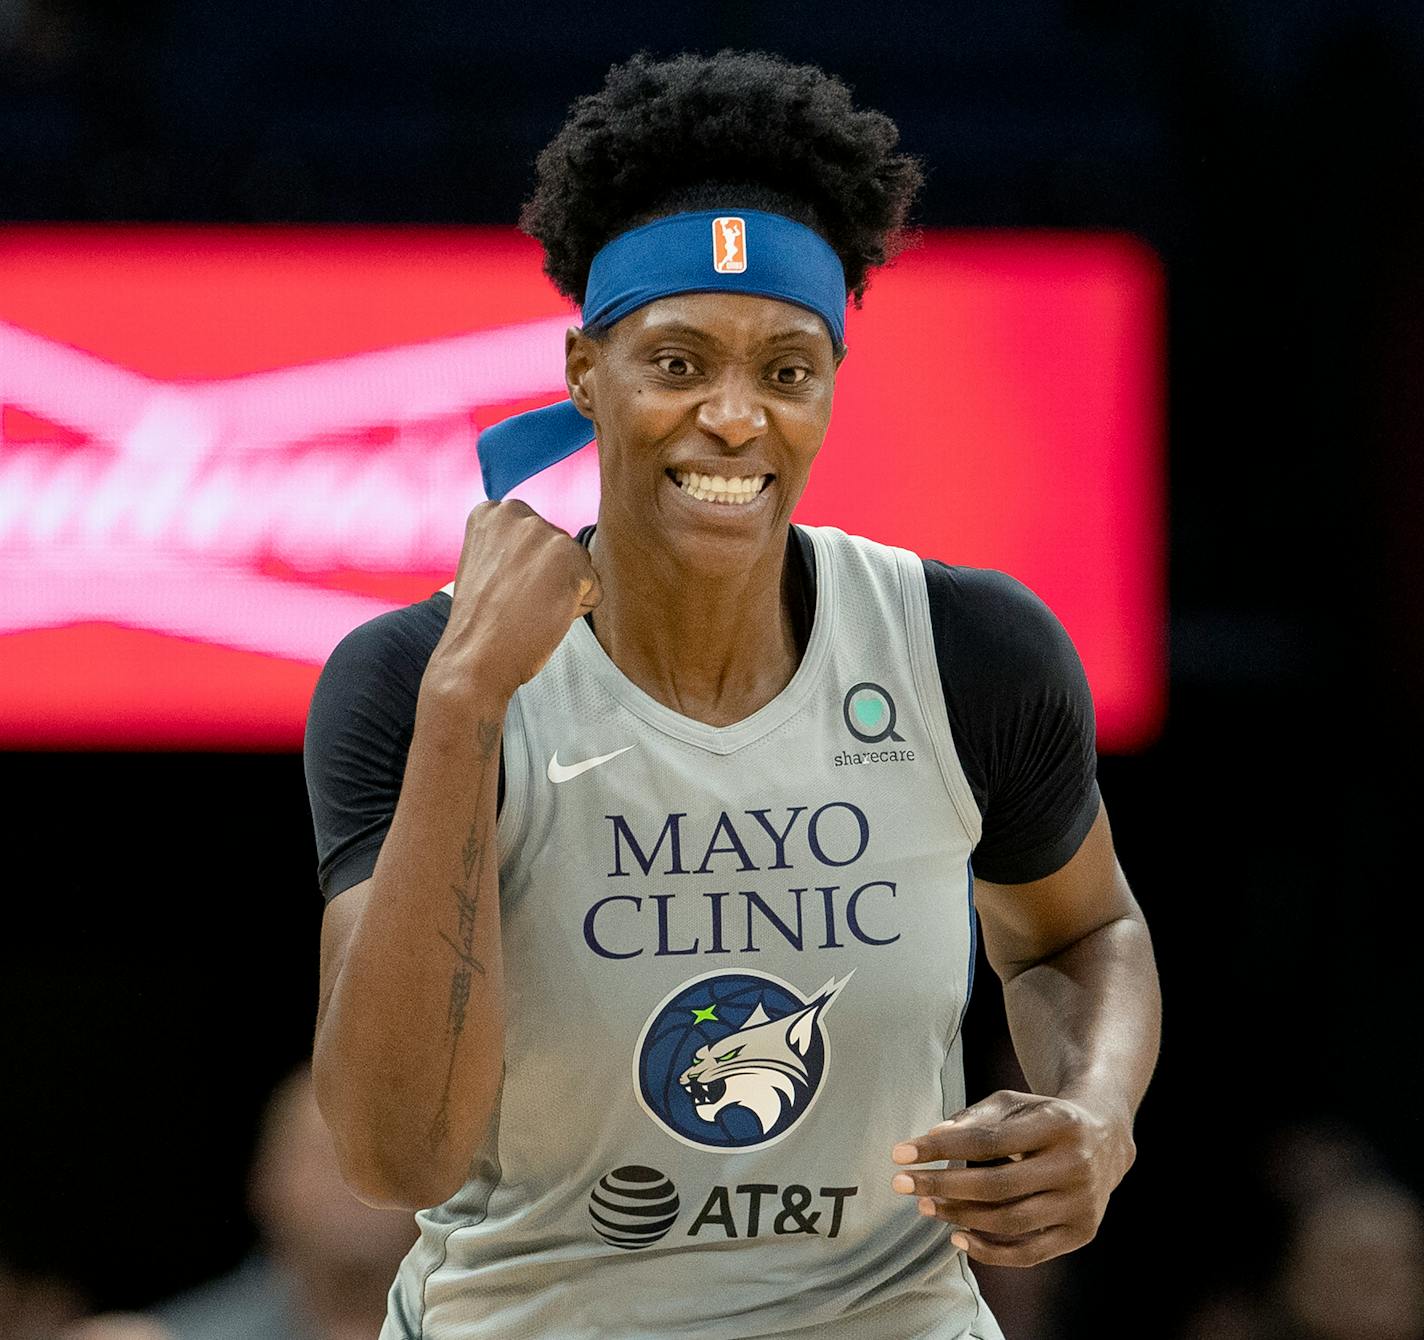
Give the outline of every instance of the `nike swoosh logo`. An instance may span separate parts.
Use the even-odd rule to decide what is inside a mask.
[[[557,784],[570,780],[632,749],[636,745],[630,745],[609,753],[569,765],[559,765],[557,749],[552,756],[547,767],[547,775],[550,782]]]

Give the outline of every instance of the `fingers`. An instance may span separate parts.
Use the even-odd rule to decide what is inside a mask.
[[[1053,1098],[1001,1090],[930,1129],[926,1134],[896,1147],[891,1155],[900,1163],[920,1163],[947,1160],[979,1163],[1034,1154],[1062,1136],[1065,1127],[1076,1120],[1074,1108]]]
[[[1000,1091],[892,1150],[892,1159],[901,1165],[930,1163],[943,1159],[956,1167],[905,1167],[891,1178],[892,1190],[917,1198],[920,1213],[953,1225],[952,1241],[975,1260],[994,1265],[1031,1266],[1091,1241],[1124,1165],[1113,1141],[1113,1129],[1089,1108],[1064,1098]]]
[[[596,608],[601,602],[602,596],[601,583],[595,577],[582,579],[579,585],[579,610],[581,614],[586,613]]]
[[[985,1241],[1000,1242],[1015,1241],[1050,1229],[1064,1226],[1072,1219],[1076,1206],[1074,1198],[1059,1192],[1044,1192],[1006,1204],[994,1205],[923,1197],[917,1203],[921,1213],[983,1236]]]
[[[437,652],[447,678],[459,688],[477,683],[485,693],[506,699],[537,674],[568,634],[572,622],[601,604],[602,588],[588,550],[562,529],[551,524],[521,500],[484,501],[471,510],[454,585],[450,615]]]
[[[951,1235],[951,1241],[975,1261],[988,1265],[1029,1268],[1082,1246],[1083,1241],[1078,1234],[1063,1226],[1055,1226],[1016,1240],[996,1240],[968,1230],[958,1230]]]
[[[993,1166],[944,1169],[915,1169],[898,1173],[892,1181],[892,1188],[905,1194],[977,1203],[1001,1203],[1020,1199],[1052,1187],[1073,1184],[1077,1170],[1073,1159],[1048,1153]]]
[[[581,615],[595,608],[601,603],[602,597],[601,581],[588,552],[583,550],[583,562],[579,567],[576,579],[579,614]]]
[[[921,1196],[916,1204],[920,1214],[952,1225],[951,1241],[974,1260],[986,1264],[1024,1267],[1035,1265],[1083,1245],[1093,1234],[1084,1235],[1077,1221],[1079,1208],[1077,1195],[1056,1191],[1042,1191],[1002,1205]]]

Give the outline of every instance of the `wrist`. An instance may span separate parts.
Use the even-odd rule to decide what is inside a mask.
[[[459,665],[436,662],[433,657],[422,679],[417,700],[416,729],[423,734],[446,738],[453,742],[466,742],[475,731],[482,737],[501,730],[512,694],[492,685],[488,676]]]
[[[419,706],[430,703],[430,710],[445,716],[494,716],[501,721],[518,684],[505,684],[505,677],[491,660],[464,653],[454,653],[437,645],[428,662],[420,683]]]
[[[1055,1096],[1082,1109],[1101,1126],[1106,1144],[1111,1147],[1117,1168],[1117,1180],[1121,1180],[1135,1160],[1136,1150],[1133,1132],[1135,1113],[1133,1106],[1114,1086],[1084,1079],[1065,1084]]]

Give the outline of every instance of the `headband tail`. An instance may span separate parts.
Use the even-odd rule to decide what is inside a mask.
[[[560,403],[515,415],[490,426],[480,433],[477,446],[485,492],[488,499],[499,500],[520,483],[579,450],[594,438],[593,425],[569,399]]]

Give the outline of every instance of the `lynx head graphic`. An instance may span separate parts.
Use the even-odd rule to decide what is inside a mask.
[[[811,1083],[806,1061],[819,1017],[849,978],[828,981],[808,1004],[794,1013],[772,1020],[760,1001],[739,1030],[698,1049],[693,1062],[677,1080],[691,1098],[698,1116],[710,1124],[725,1107],[740,1105],[754,1114],[764,1134],[769,1134],[788,1111],[799,1105]]]
[[[798,1126],[818,1099],[829,1073],[831,1041],[824,1013],[851,977],[829,981],[816,993],[808,994],[781,978],[762,972],[724,970],[701,974],[674,988],[649,1015],[638,1040],[634,1058],[634,1087],[643,1110],[666,1133],[686,1146],[720,1152],[761,1148],[780,1141]]]

